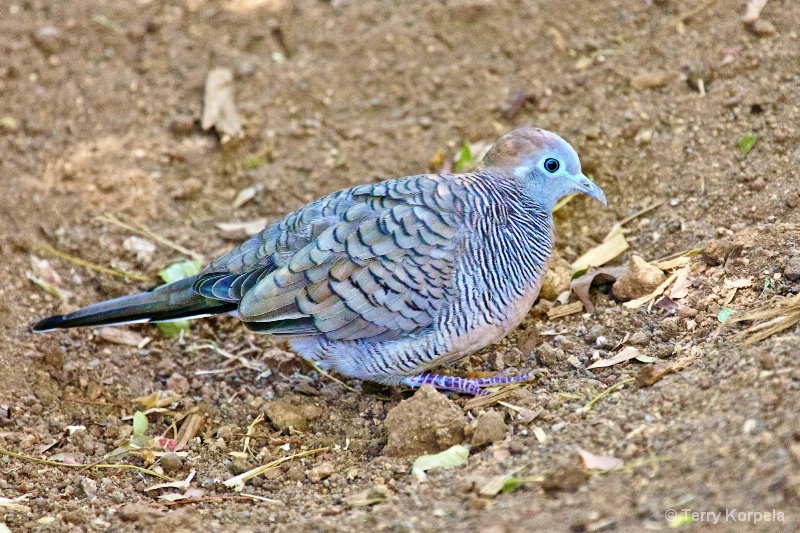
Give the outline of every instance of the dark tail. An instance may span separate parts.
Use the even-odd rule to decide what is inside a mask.
[[[51,330],[78,327],[115,325],[128,323],[168,321],[200,317],[237,310],[237,303],[208,299],[198,295],[192,288],[197,277],[191,277],[169,284],[160,286],[146,292],[114,299],[92,305],[66,315],[55,316],[44,319],[32,326],[33,332],[43,332]]]

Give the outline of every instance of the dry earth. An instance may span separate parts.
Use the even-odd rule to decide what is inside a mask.
[[[746,348],[731,339],[738,325],[714,337],[730,280],[750,279],[728,305],[739,313],[799,292],[788,265],[800,258],[800,2],[771,0],[754,26],[743,24],[744,0],[499,1],[451,0],[424,2],[233,0],[193,0],[120,2],[9,0],[0,3],[0,274],[0,448],[38,458],[94,463],[130,437],[134,398],[169,389],[180,399],[149,417],[148,435],[173,437],[173,413],[195,412],[200,426],[179,457],[158,458],[152,451],[115,460],[184,478],[194,470],[191,489],[202,489],[205,501],[168,506],[158,496],[178,489],[145,490],[161,480],[133,470],[49,466],[10,456],[0,457],[0,498],[21,498],[18,511],[0,502],[0,530],[141,531],[629,531],[706,528],[708,517],[668,521],[668,509],[723,512],[717,530],[752,530],[754,523],[732,522],[726,510],[760,512],[785,521],[755,523],[760,530],[795,530],[800,519],[800,369],[796,368],[800,333],[795,327]],[[578,198],[557,214],[559,254],[569,262],[598,243],[615,223],[659,201],[664,204],[626,224],[631,251],[649,260],[703,246],[710,266],[698,258],[684,302],[697,316],[625,308],[611,298],[607,285],[592,293],[598,312],[549,320],[536,312],[503,344],[446,369],[455,373],[545,367],[542,378],[506,400],[528,416],[501,405],[462,411],[466,398],[453,398],[457,424],[435,446],[492,428],[496,443],[473,447],[466,466],[431,472],[422,484],[408,472],[414,457],[389,457],[385,419],[410,392],[351,382],[355,393],[321,375],[266,337],[254,337],[227,317],[196,323],[181,342],[146,326],[130,329],[153,340],[141,349],[104,341],[95,330],[32,336],[26,326],[37,318],[152,286],[161,267],[187,257],[163,244],[138,257],[122,245],[134,233],[95,218],[104,214],[126,217],[209,259],[233,246],[242,235],[222,232],[216,223],[278,217],[326,193],[356,184],[427,171],[441,152],[452,156],[465,141],[488,141],[523,123],[555,130],[575,145],[590,173],[610,197],[608,210]],[[229,147],[199,128],[204,79],[216,67],[230,68],[246,139]],[[632,361],[589,371],[592,358],[607,357],[627,335],[645,355],[693,363],[650,387],[624,386],[601,399],[589,413],[577,410],[606,387],[637,375],[647,363]],[[271,500],[238,498],[219,481],[268,461],[322,446],[329,450],[291,461],[247,483],[244,493]],[[64,303],[30,283],[31,253],[49,261],[72,296]],[[154,278],[144,283],[79,267],[40,248],[46,244],[73,257]],[[624,459],[623,470],[589,474],[580,463],[577,448]],[[493,477],[513,473],[538,480],[495,498],[478,494]],[[197,345],[212,343],[272,372],[267,376]],[[258,185],[256,197],[238,208],[231,206],[240,190]],[[736,142],[752,133],[759,140],[745,158]],[[451,410],[453,404],[434,395],[422,408]],[[267,421],[253,426],[247,455],[242,453],[248,427],[266,410]]]

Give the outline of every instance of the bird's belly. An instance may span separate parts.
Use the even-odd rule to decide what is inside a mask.
[[[494,319],[489,323],[478,323],[465,332],[453,337],[451,353],[436,362],[442,362],[459,358],[474,352],[499,341],[520,324],[527,315],[538,295],[540,286],[537,284],[527,289],[522,296],[511,303],[505,310],[502,316],[492,317]]]

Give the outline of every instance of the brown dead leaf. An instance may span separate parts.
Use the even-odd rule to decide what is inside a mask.
[[[115,344],[137,347],[144,341],[144,337],[133,331],[116,327],[101,327],[97,333],[99,337],[108,342]]]
[[[688,296],[691,285],[689,278],[691,271],[690,265],[686,265],[677,271],[677,276],[673,285],[668,295],[672,300],[677,300]]]
[[[589,369],[607,367],[627,361],[640,355],[640,350],[630,346],[625,348],[615,355],[610,358],[597,361],[586,368]]]
[[[598,267],[602,266],[614,259],[626,251],[630,247],[623,233],[621,227],[620,229],[608,236],[604,242],[588,251],[572,263],[572,270],[576,272],[593,266]]]
[[[638,75],[631,79],[630,83],[632,88],[639,90],[644,89],[649,89],[662,87],[675,81],[678,77],[678,72],[665,70],[658,71],[646,72]]]
[[[651,386],[667,375],[681,371],[691,365],[692,361],[688,359],[659,363],[652,365],[645,366],[638,372],[635,382],[637,386],[642,388]]]
[[[141,404],[147,409],[159,408],[168,406],[180,400],[182,396],[172,391],[166,390],[160,390],[147,396],[135,398],[132,400]]]
[[[753,281],[751,279],[743,278],[741,279],[733,280],[729,280],[725,281],[724,286],[727,289],[738,289],[751,287],[753,285]]]
[[[246,235],[251,236],[256,235],[266,227],[268,220],[263,218],[248,221],[225,223],[220,223],[216,224],[216,227],[221,230],[227,232],[244,232]]]
[[[589,469],[606,471],[621,467],[624,463],[624,460],[611,456],[597,455],[579,447],[577,450],[583,461],[585,468]]]
[[[214,127],[220,137],[220,142],[224,144],[234,139],[240,139],[244,137],[241,121],[235,109],[233,90],[233,74],[231,70],[224,68],[219,68],[209,71],[206,81],[201,125],[204,131]]]
[[[591,268],[583,275],[569,282],[573,291],[582,304],[587,312],[594,313],[596,309],[590,297],[590,288],[595,282],[602,283],[614,282],[627,272],[628,266],[621,266],[619,267],[611,267]]]

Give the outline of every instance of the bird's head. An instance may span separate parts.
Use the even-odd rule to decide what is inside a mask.
[[[570,194],[584,193],[606,205],[605,193],[582,173],[579,157],[571,145],[554,133],[537,128],[523,127],[512,131],[498,139],[484,158],[484,166],[488,169],[497,168],[519,180],[527,192],[550,212],[561,198]]]

